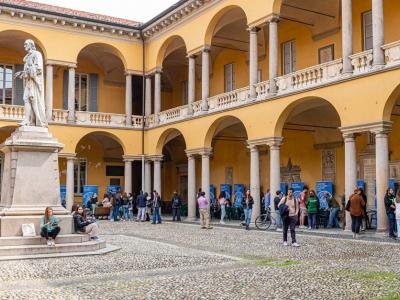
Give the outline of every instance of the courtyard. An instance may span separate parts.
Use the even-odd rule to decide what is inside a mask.
[[[0,299],[187,299],[400,299],[400,277],[399,244],[395,242],[371,241],[364,238],[357,240],[299,234],[300,248],[286,247],[281,246],[281,232],[246,231],[231,227],[215,227],[211,230],[201,230],[198,225],[171,223],[152,225],[148,223],[100,221],[102,239],[122,249],[105,255],[10,261],[1,261],[0,266]]]

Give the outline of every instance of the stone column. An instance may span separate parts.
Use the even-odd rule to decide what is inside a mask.
[[[68,115],[67,120],[70,124],[75,122],[75,68],[73,67],[69,67],[68,71]]]
[[[196,56],[192,55],[187,59],[189,59],[188,88],[188,114],[191,115],[193,114],[193,104],[195,101],[195,83],[196,79],[195,78],[195,64]]]
[[[372,12],[373,34],[373,63],[374,67],[379,67],[385,65],[385,58],[383,49],[381,48],[384,44],[384,19],[383,4],[383,0],[372,0]]]
[[[343,134],[344,139],[345,155],[345,201],[346,205],[350,197],[353,193],[357,185],[357,168],[356,147],[356,143],[355,136],[352,132],[347,134]],[[346,211],[346,230],[351,230],[351,218],[350,213]]]
[[[154,159],[153,164],[154,162],[154,190],[156,190],[161,197],[161,164],[162,158],[156,158],[158,159]]]
[[[126,122],[126,126],[131,126],[132,124],[132,75],[130,74],[126,74],[126,85],[125,102],[125,106]]]
[[[152,105],[152,81],[151,76],[147,76],[145,80],[145,89],[146,87],[145,96],[145,116],[147,116],[151,115]]]
[[[210,161],[211,151],[210,149],[206,149],[200,153],[202,158],[202,191],[205,192],[206,196],[207,199],[210,200]]]
[[[375,131],[376,150],[376,186],[377,208],[377,231],[386,231],[388,223],[385,209],[384,198],[386,191],[389,186],[389,158],[388,141],[388,137],[389,129],[384,129]]]
[[[210,90],[209,83],[209,63],[210,49],[206,46],[202,51],[202,101],[201,108],[202,106],[202,111],[208,111],[208,103],[207,101],[209,97],[209,88]]]
[[[343,74],[350,74],[353,72],[353,68],[350,57],[353,53],[353,41],[352,10],[352,0],[342,0],[342,36],[343,70]]]
[[[154,111],[156,119],[156,123],[160,122],[159,121],[159,115],[161,108],[161,72],[159,71],[158,70],[155,74],[155,92],[154,101],[155,99],[154,107]]]
[[[147,192],[150,196],[151,190],[151,161],[147,160],[145,162],[145,185],[144,183],[145,188],[144,192]]]
[[[260,214],[260,180],[259,157],[259,150],[257,146],[253,145],[252,145],[248,148],[250,148],[250,156],[251,154],[250,163],[250,188],[251,194],[254,200],[254,203],[252,213],[252,222],[255,222],[255,220]]]
[[[66,207],[67,211],[71,212],[73,204],[74,204],[74,162],[76,159],[75,155],[71,156],[66,157],[67,166],[66,183]]]
[[[277,92],[277,88],[275,78],[279,77],[278,76],[278,20],[279,20],[277,16],[274,16],[269,19],[269,70],[270,90],[270,94],[274,94]]]
[[[192,154],[188,154],[188,220],[192,220],[192,221],[196,219],[196,173],[195,169],[196,167],[196,163],[195,156]]]
[[[124,192],[128,193],[132,193],[132,160],[126,159],[124,160],[125,166],[125,181]]]
[[[52,121],[53,101],[53,65],[47,64],[46,67],[46,117],[48,121]]]
[[[260,30],[256,27],[254,27],[249,30],[250,34],[250,39],[249,60],[249,73],[250,99],[255,100],[257,96],[256,92],[256,88],[258,71],[258,31]]]
[[[280,168],[280,147],[282,143],[282,138],[280,137],[274,137],[276,138],[271,138],[267,143],[269,147],[270,151],[270,191],[271,195],[275,195],[276,191],[280,190],[280,183],[281,179]],[[275,210],[275,206],[273,205],[273,201],[271,201],[271,210],[274,214]]]

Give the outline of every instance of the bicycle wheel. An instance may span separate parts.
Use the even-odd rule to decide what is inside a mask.
[[[267,214],[263,214],[263,215],[258,216],[255,221],[255,226],[256,224],[257,229],[262,230],[266,230],[270,227],[271,223],[271,221],[268,215]]]

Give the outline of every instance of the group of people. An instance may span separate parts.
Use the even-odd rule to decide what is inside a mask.
[[[90,210],[79,205],[73,208],[72,215],[73,216],[75,233],[84,233],[88,234],[92,240],[98,240],[99,228],[95,218],[91,215]],[[56,246],[55,240],[61,230],[60,224],[60,220],[55,216],[52,207],[46,207],[44,214],[40,219],[40,235],[47,240],[47,246]]]

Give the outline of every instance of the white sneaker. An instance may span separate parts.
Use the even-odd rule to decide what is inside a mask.
[[[278,232],[282,232],[283,230],[283,229],[278,227],[276,230]]]
[[[283,246],[288,246],[288,243],[287,242],[283,242]]]
[[[300,247],[300,245],[296,242],[291,245],[294,247]]]
[[[47,246],[52,246],[52,244],[51,240],[47,240]]]
[[[55,244],[55,240],[51,240],[52,244],[52,246],[53,246],[57,245]]]
[[[225,225],[226,223],[224,221],[220,221],[220,224]]]

